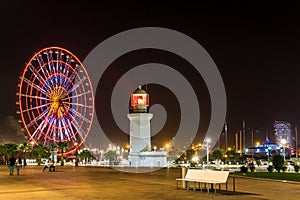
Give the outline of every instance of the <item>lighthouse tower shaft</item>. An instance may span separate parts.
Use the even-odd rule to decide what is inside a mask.
[[[151,118],[152,120],[153,114],[151,113],[131,113],[127,115],[130,121],[130,152],[132,153],[136,153],[144,151],[151,151],[151,141],[150,122]]]
[[[130,121],[130,151],[128,157],[129,165],[132,166],[158,166],[158,167],[167,165],[167,153],[163,152],[151,151],[151,142],[150,121],[153,117],[153,113],[149,113],[149,96],[146,91],[142,90],[141,86],[131,94],[130,106],[129,111],[130,112],[127,116]]]

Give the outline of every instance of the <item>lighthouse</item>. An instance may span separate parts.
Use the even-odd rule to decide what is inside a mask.
[[[160,151],[162,152],[151,151],[151,137],[150,122],[154,114],[149,113],[149,94],[139,86],[131,95],[130,100],[129,113],[127,116],[130,122],[130,150],[128,158],[130,166],[159,166],[159,167],[167,165],[166,152]]]

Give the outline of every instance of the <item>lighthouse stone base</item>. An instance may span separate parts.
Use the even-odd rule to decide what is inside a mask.
[[[136,166],[155,167],[166,167],[167,165],[167,152],[163,151],[144,151],[146,152],[130,153],[128,158],[129,162],[129,166]]]

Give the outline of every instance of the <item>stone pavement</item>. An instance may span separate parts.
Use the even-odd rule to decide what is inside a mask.
[[[21,169],[20,176],[9,176],[9,168],[1,165],[0,170],[0,200],[20,199],[24,200],[29,199],[65,199],[69,200],[86,199],[107,199],[105,200],[116,199],[136,200],[143,199],[160,199],[164,200],[185,199],[212,199],[219,200],[223,199],[234,200],[273,199],[292,200],[299,199],[300,195],[300,183],[289,183],[281,181],[261,180],[250,179],[242,177],[236,178],[236,189],[237,193],[233,194],[232,192],[226,193],[224,184],[222,187],[223,191],[216,193],[218,194],[190,190],[176,189],[176,178],[180,178],[181,174],[181,169],[163,169],[147,173],[128,173],[109,168],[101,167],[89,167],[57,166],[57,172],[42,172],[43,166],[28,166]],[[232,178],[229,178],[229,190],[232,191]]]

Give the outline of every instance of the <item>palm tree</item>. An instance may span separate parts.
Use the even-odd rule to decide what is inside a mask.
[[[8,144],[4,144],[5,152],[4,151],[5,155],[5,163],[7,164],[9,159],[13,154],[14,156],[17,150],[17,146],[19,145],[12,143],[6,143]]]
[[[105,153],[104,154],[105,159],[108,159],[109,161],[109,165],[112,165],[113,162],[117,160],[117,155],[116,151],[113,151],[111,150]]]
[[[78,155],[79,158],[83,158],[85,161],[85,163],[88,163],[89,161],[93,156],[91,152],[87,150],[82,150],[84,151],[81,151]]]
[[[3,165],[5,162],[5,146],[4,145],[0,145],[0,163]]]
[[[69,144],[65,141],[61,142],[60,141],[57,145],[58,149],[62,150],[61,151],[61,157],[60,158],[61,162],[61,166],[64,166],[64,151],[68,145]]]
[[[51,153],[52,159],[53,162],[54,160],[54,152],[57,147],[57,145],[55,144],[50,144],[48,147],[49,152],[53,152]]]
[[[223,154],[222,149],[218,148],[214,149],[212,153],[211,158],[215,160],[222,160],[223,158]]]
[[[31,152],[32,148],[33,147],[26,142],[23,143],[18,146],[18,150],[23,152],[24,158],[23,156],[24,162],[24,166],[28,165],[27,164],[26,160],[27,156],[27,153],[30,152]]]
[[[39,142],[39,144],[35,146],[34,150],[36,153],[36,155],[37,159],[36,159],[39,166],[41,163],[41,159],[44,155],[45,157],[47,153],[47,148],[41,144]],[[47,157],[49,157],[48,155]]]

